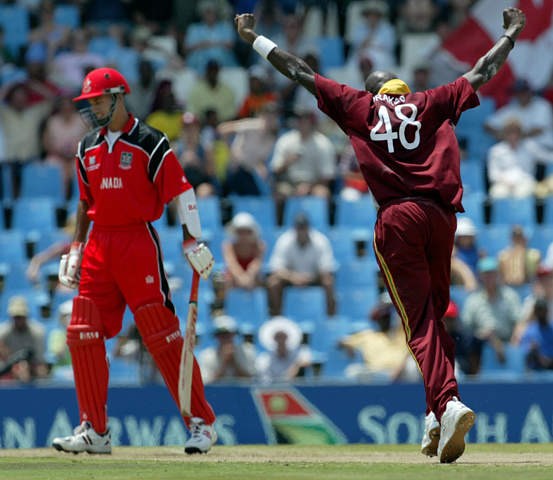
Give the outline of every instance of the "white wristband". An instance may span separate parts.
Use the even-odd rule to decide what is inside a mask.
[[[259,35],[254,41],[252,45],[253,49],[261,56],[266,59],[271,51],[275,48],[277,48],[276,44],[265,36]]]

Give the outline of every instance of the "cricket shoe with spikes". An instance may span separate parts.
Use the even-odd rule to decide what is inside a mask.
[[[430,412],[425,418],[425,425],[423,437],[421,444],[421,453],[429,457],[433,457],[437,455],[438,446],[440,437],[440,424],[437,420],[434,413]]]
[[[441,463],[452,463],[463,454],[465,447],[465,435],[472,427],[476,419],[476,415],[474,412],[455,397],[447,402],[446,409],[441,418],[441,427],[440,438],[437,452]]]
[[[109,430],[105,433],[101,435],[94,430],[89,422],[83,422],[74,429],[73,435],[65,437],[53,438],[52,446],[57,450],[77,454],[82,452],[86,452],[92,454],[111,454],[111,434]]]
[[[185,444],[185,452],[188,454],[207,453],[216,442],[217,440],[217,435],[213,425],[207,425],[202,418],[196,417],[192,417],[190,420],[190,430],[191,436]]]

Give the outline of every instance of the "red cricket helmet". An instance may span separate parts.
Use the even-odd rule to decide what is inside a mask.
[[[130,93],[130,89],[128,83],[122,74],[115,69],[103,67],[90,71],[84,79],[82,87],[81,94],[73,99],[74,102],[100,96],[105,94]]]

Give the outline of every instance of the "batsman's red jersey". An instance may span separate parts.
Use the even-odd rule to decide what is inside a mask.
[[[469,82],[463,77],[450,84],[426,91],[401,95],[383,94],[373,95],[316,75],[316,85],[319,108],[333,119],[350,138],[363,175],[376,201],[381,205],[400,198],[422,196],[436,200],[443,205],[462,212],[462,187],[460,177],[460,154],[453,126],[458,120],[462,111],[479,105],[478,98]]]
[[[85,200],[89,204],[88,217],[98,225],[126,225],[154,221],[161,216],[165,204],[181,193],[191,188],[177,159],[165,135],[131,116],[122,130],[122,134],[111,148],[107,142],[105,128],[87,135],[81,142],[78,149],[77,164],[81,200]]]

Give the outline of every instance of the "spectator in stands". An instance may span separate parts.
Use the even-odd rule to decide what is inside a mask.
[[[72,96],[62,96],[58,98],[52,114],[46,120],[42,137],[43,147],[46,154],[45,162],[51,163],[60,167],[63,177],[63,181],[65,188],[65,199],[69,198],[72,186],[75,166],[74,161],[79,141],[87,131],[87,128],[76,109],[74,104],[71,99]]]
[[[5,157],[3,166],[4,174],[8,169],[11,174],[14,196],[18,197],[20,185],[22,166],[29,162],[38,160],[41,152],[40,139],[40,126],[53,107],[49,100],[30,106],[27,89],[23,84],[19,83],[9,88],[4,96],[5,103],[0,103],[0,122],[3,126],[5,146]]]
[[[245,119],[221,123],[218,127],[218,133],[227,140],[233,136],[230,146],[230,162],[227,169],[225,182],[223,186],[223,195],[227,196],[232,194],[254,196],[262,195],[270,193],[268,164],[275,145],[280,127],[279,115],[280,109],[276,103],[268,103],[262,107],[257,118]]]
[[[70,38],[66,44],[67,50],[62,51],[54,57],[52,66],[54,82],[61,87],[70,90],[78,90],[82,85],[83,80],[88,70],[92,68],[99,68],[105,64],[105,58],[97,53],[92,53],[88,51],[88,37],[85,31],[80,29],[71,31]]]
[[[414,66],[413,71],[413,79],[411,83],[412,91],[414,92],[425,91],[434,87],[435,86],[431,80],[431,68],[428,62],[420,62]]]
[[[257,116],[266,104],[277,102],[277,94],[269,88],[269,80],[267,72],[264,68],[256,64],[249,69],[249,92],[238,111],[238,117],[240,118]]]
[[[512,227],[511,238],[512,242],[511,246],[506,248],[499,253],[499,270],[504,284],[517,287],[516,286],[527,284],[534,280],[541,258],[541,254],[539,250],[533,248],[529,248],[527,244],[527,239],[523,229],[521,226],[516,225]]]
[[[462,286],[468,292],[474,291],[478,286],[478,282],[476,277],[469,265],[457,255],[457,249],[455,245],[452,251],[451,268],[451,275],[450,282],[452,286]]]
[[[336,174],[336,154],[334,146],[330,140],[316,129],[316,113],[312,110],[296,110],[297,122],[297,127],[281,135],[276,142],[270,166],[275,179],[275,191],[277,202],[281,205],[287,197],[313,195],[329,199],[331,191],[331,184]]]
[[[505,121],[502,134],[503,140],[490,148],[487,159],[487,170],[490,183],[489,194],[494,198],[514,197],[519,198],[533,195],[536,185],[536,163],[539,152],[534,141],[523,137],[522,125],[518,119],[514,117]]]
[[[189,112],[185,112],[182,116],[182,133],[179,139],[175,142],[173,147],[185,172],[187,178],[194,188],[197,197],[207,197],[215,194],[218,186],[215,175],[215,171],[212,147],[203,145],[200,137],[201,127],[199,119],[193,114]]]
[[[165,133],[170,142],[177,140],[181,134],[182,130],[182,107],[177,104],[172,88],[172,83],[168,80],[163,80],[159,82],[155,95],[151,113],[146,118],[146,123],[155,128]]]
[[[29,319],[29,306],[24,296],[14,296],[9,299],[7,312],[11,321],[0,324],[0,359],[5,363],[5,369],[9,372],[11,377],[22,382],[28,382],[36,378],[45,378],[49,374],[47,365],[44,358],[45,346],[45,332],[43,327],[34,320]]]
[[[531,370],[553,370],[553,325],[550,320],[548,299],[540,297],[534,302],[533,316],[525,330],[520,341],[520,345],[526,356],[526,366]]]
[[[350,143],[348,143],[341,154],[339,160],[338,165],[342,186],[340,193],[341,197],[347,200],[358,200],[362,195],[369,194],[368,186],[363,177],[354,150]]]
[[[438,10],[436,4],[431,0],[405,0],[402,4],[399,10],[399,16],[397,22],[397,26],[400,33],[423,33],[432,32],[437,18]]]
[[[220,65],[217,60],[212,59],[207,62],[205,69],[205,77],[197,81],[189,93],[188,104],[188,110],[200,117],[209,109],[215,110],[219,121],[226,121],[234,118],[236,114],[236,102],[235,95],[232,89],[220,79]]]
[[[285,317],[277,316],[264,323],[259,330],[259,341],[266,351],[259,354],[256,360],[256,368],[257,374],[261,381],[266,383],[281,382],[288,382],[303,374],[305,369],[312,364],[312,353],[309,346],[302,344],[303,333],[298,324]]]
[[[474,274],[477,275],[477,264],[481,254],[477,245],[477,231],[476,227],[470,218],[463,216],[458,218],[455,236],[455,248],[454,255],[468,265]]]
[[[478,374],[479,369],[479,360],[480,341],[473,335],[467,331],[461,321],[459,309],[456,303],[451,300],[444,315],[444,322],[445,328],[455,342],[455,351],[456,371],[461,370],[463,374],[472,375]]]
[[[263,259],[265,252],[265,245],[260,236],[260,228],[253,216],[245,212],[240,212],[235,215],[230,223],[229,229],[230,239],[224,242],[222,246],[226,277],[226,288],[241,288],[249,290],[253,289],[263,284],[262,271]]]
[[[237,335],[238,327],[235,318],[225,315],[221,315],[213,319],[213,334],[216,340],[216,346],[206,348],[199,353],[198,357],[198,361],[201,366],[203,380],[205,384],[221,381],[243,379],[248,379],[253,377],[255,373],[255,348],[249,343],[245,343],[241,342]]]
[[[304,36],[303,31],[302,19],[300,15],[293,13],[289,13],[282,17],[281,22],[282,28],[279,35],[276,34],[275,41],[283,50],[304,58],[306,54],[314,52],[318,55],[318,47],[316,43],[313,39],[309,39]],[[278,77],[274,80],[280,81]]]
[[[530,85],[526,79],[518,79],[514,84],[512,89],[513,97],[512,101],[507,105],[497,110],[492,116],[487,119],[485,126],[486,130],[497,138],[501,140],[506,123],[513,118],[517,119],[521,126],[523,136],[533,138],[544,147],[552,147],[553,131],[553,111],[551,106],[546,100],[539,96],[534,94]]]
[[[294,227],[286,231],[278,238],[269,262],[270,274],[267,281],[270,313],[274,316],[281,315],[283,290],[286,286],[302,287],[316,285],[322,286],[326,292],[327,310],[327,315],[335,315],[334,271],[336,264],[329,239],[322,233],[310,227],[309,220],[305,214],[299,213],[294,220]]]
[[[46,60],[51,61],[62,46],[66,44],[70,34],[70,28],[56,23],[54,14],[55,6],[53,1],[46,0],[41,2],[39,13],[38,25],[29,33],[29,43],[28,50],[36,54],[40,53]]]
[[[66,341],[66,330],[71,318],[72,308],[73,303],[72,300],[67,300],[58,306],[58,318],[59,326],[58,326],[50,331],[47,338],[47,351],[46,355],[51,366],[54,372],[60,367],[66,367],[71,365],[71,356]]]
[[[280,21],[283,15],[282,7],[277,0],[259,0],[255,2],[254,11],[257,22],[257,28],[260,34],[267,36],[269,38],[274,38],[281,34],[282,25]],[[243,11],[253,11],[244,9]]]
[[[350,44],[351,42],[350,61],[357,65],[358,59],[367,56],[371,58],[373,65],[376,70],[387,70],[391,68],[396,64],[395,59],[395,53],[396,41],[395,30],[388,20],[389,8],[386,2],[382,0],[367,0],[363,2],[361,13],[363,21],[356,24],[351,33]]]
[[[145,119],[150,112],[154,101],[155,92],[156,88],[155,73],[152,63],[143,57],[140,61],[138,66],[139,78],[137,83],[131,85],[131,93],[126,98],[129,108],[138,118]]]
[[[233,51],[233,46],[235,39],[234,30],[231,23],[227,20],[228,8],[226,10],[221,3],[214,0],[201,0],[198,4],[198,9],[201,19],[200,23],[195,23],[189,26],[186,34],[185,43],[186,61],[188,66],[199,72],[204,72],[210,59],[214,60],[220,65],[224,67],[235,66],[236,62]]]
[[[0,71],[5,65],[11,66],[15,66],[17,60],[10,49],[6,45],[5,31],[2,25],[0,25]]]
[[[510,287],[501,284],[498,270],[499,266],[497,260],[491,257],[484,257],[478,261],[478,270],[482,287],[477,291],[469,295],[465,303],[462,315],[463,323],[469,332],[482,342],[487,342],[495,351],[500,362],[504,362],[505,358],[504,345],[510,341],[520,316],[520,300],[517,293]]]
[[[64,94],[57,86],[48,79],[47,74],[47,66],[44,58],[30,56],[28,51],[27,53],[26,58],[26,64],[27,78],[24,83],[27,90],[28,100],[28,105],[30,106],[38,104],[45,101],[51,101]]]
[[[344,349],[353,357],[355,351],[359,352],[364,360],[362,365],[352,365],[346,369],[346,376],[360,380],[372,380],[377,379],[395,380],[400,378],[407,379],[420,379],[420,375],[410,354],[406,343],[404,331],[395,311],[389,295],[385,293],[381,297],[368,316],[372,327],[342,338],[337,346]]]

